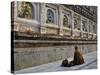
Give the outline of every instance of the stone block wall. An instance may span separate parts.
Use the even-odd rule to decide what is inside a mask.
[[[63,46],[59,46],[45,47],[41,47],[27,48],[15,48],[14,51],[14,66],[15,70],[18,70],[26,68],[35,66],[47,63],[53,62],[67,58],[72,57],[73,57],[74,53],[74,45],[65,45]],[[97,50],[97,45],[95,44],[89,44],[87,45],[78,45],[80,49],[81,49],[84,54],[90,52]]]

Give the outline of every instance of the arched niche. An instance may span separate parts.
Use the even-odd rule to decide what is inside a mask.
[[[23,18],[30,19],[34,19],[35,17],[35,13],[34,6],[29,2],[21,2],[21,4],[19,8],[18,15],[18,17]]]
[[[54,12],[50,9],[48,9],[47,12],[47,16],[46,23],[55,23],[54,16]]]

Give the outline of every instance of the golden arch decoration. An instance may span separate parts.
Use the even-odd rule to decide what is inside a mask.
[[[33,19],[34,17],[34,10],[33,5],[29,2],[22,2],[21,5],[20,10],[18,16],[21,18]]]
[[[68,26],[68,18],[65,14],[63,17],[63,25],[64,27]]]

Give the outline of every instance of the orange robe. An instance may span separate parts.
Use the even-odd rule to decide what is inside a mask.
[[[84,63],[84,59],[80,50],[78,50],[74,52],[74,57],[73,64],[75,65],[79,65]]]

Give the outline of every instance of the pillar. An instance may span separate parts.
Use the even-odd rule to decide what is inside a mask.
[[[74,11],[72,11],[72,22],[71,31],[71,35],[73,39],[74,37],[73,33],[74,27]]]
[[[46,18],[46,12],[45,7],[45,3],[43,3],[41,4],[40,13],[40,33],[42,34],[46,34],[46,29],[45,24],[46,20],[45,22]]]
[[[82,26],[83,28],[82,19],[83,17],[81,15],[81,19],[80,22],[81,20],[80,27],[80,35],[81,33],[80,38],[84,37],[83,36],[83,30]]]
[[[62,29],[63,19],[62,8],[59,4],[59,22],[58,20],[59,24],[58,22],[59,26],[59,35],[63,35],[63,27]]]

